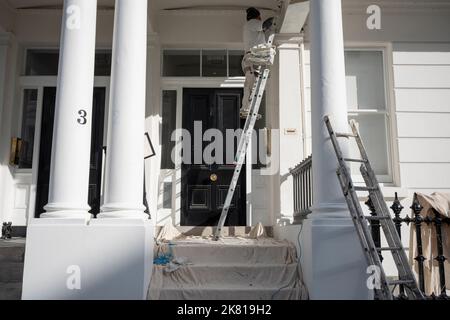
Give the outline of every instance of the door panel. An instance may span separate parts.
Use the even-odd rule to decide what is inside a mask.
[[[40,144],[37,188],[35,214],[35,217],[39,217],[45,211],[44,207],[48,202],[50,170],[54,121],[56,94],[56,87],[45,87],[43,93],[42,119]],[[94,87],[92,128],[91,137],[91,155],[88,192],[88,203],[91,207],[90,213],[95,215],[99,213],[100,209],[101,183],[102,174],[103,140],[105,101],[106,88],[102,87]]]
[[[226,150],[226,129],[236,130],[241,127],[239,112],[242,95],[242,89],[184,89],[183,98],[183,108],[182,127],[191,133],[190,145],[183,145],[183,149],[190,146],[191,153],[190,157],[191,163],[182,163],[181,194],[182,209],[181,216],[181,225],[194,226],[213,226],[217,224],[234,170],[234,165],[226,163],[227,156],[226,152],[232,152],[232,150]],[[246,224],[245,201],[245,165],[244,165],[225,225],[237,226]],[[222,133],[223,141],[223,158],[219,163],[209,164],[203,158],[203,151],[211,142],[202,140],[203,133],[208,129],[217,129]],[[195,120],[201,122],[201,133],[197,125],[197,132],[195,132],[194,125]],[[234,153],[237,147],[238,141],[236,137],[234,145]],[[229,158],[233,160],[233,155]],[[201,137],[197,136],[200,132]]]
[[[91,207],[91,213],[96,215],[100,212],[101,192],[102,168],[103,154],[103,139],[105,107],[105,98],[106,92],[105,88],[99,87],[94,88],[93,103],[93,116],[92,121],[91,144],[91,152],[90,169],[89,184],[88,203]]]
[[[35,217],[39,217],[45,211],[43,208],[48,202],[50,168],[53,132],[55,108],[56,92],[56,87],[45,87],[43,90],[43,101],[42,110],[41,131],[40,138],[39,161],[37,187],[35,213]]]

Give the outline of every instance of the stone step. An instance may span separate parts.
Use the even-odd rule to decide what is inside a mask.
[[[182,266],[172,272],[165,272],[167,266],[161,265],[154,265],[148,299],[199,300],[236,300],[307,299],[306,289],[301,280],[301,273],[297,264],[296,249],[293,243],[265,237],[257,239],[236,236],[232,237],[221,237],[218,242],[209,237],[198,237],[192,236],[179,238],[175,240],[161,243],[156,247],[156,256],[174,259],[183,262]],[[165,259],[161,259],[157,262],[165,263]]]
[[[23,274],[23,270],[24,266],[23,262],[3,262],[1,263],[0,264],[0,283],[18,282],[22,282]]]
[[[259,264],[251,265],[247,264],[235,265],[223,264],[225,265],[186,265],[171,273],[164,273],[165,266],[155,266],[153,273],[154,280],[157,276],[161,276],[163,280],[162,287],[172,288],[188,286],[194,284],[197,286],[217,286],[222,284],[246,287],[259,286],[271,286],[274,284],[281,286],[288,286],[293,284],[298,277],[297,270],[298,266],[295,262],[290,264],[281,264],[277,265],[269,264]]]
[[[208,237],[213,235],[216,228],[215,226],[176,226],[175,228],[181,233],[186,236],[191,236]],[[247,226],[225,226],[222,230],[222,235],[226,237],[238,236],[243,237],[249,234],[253,227]],[[264,228],[267,236],[272,237],[273,235],[273,226],[265,226]],[[159,231],[164,227],[160,226],[155,226],[155,235],[159,234]]]
[[[24,258],[25,248],[17,247],[0,247],[0,262],[23,262]]]
[[[5,283],[0,282],[0,300],[20,300],[21,298],[22,287],[22,283],[19,282]]]
[[[273,288],[261,287],[222,287],[202,287],[180,288],[165,288],[161,289],[159,299],[162,300],[273,300],[299,300],[306,299],[306,293],[304,289],[299,287],[291,288],[271,287]]]
[[[161,252],[170,253],[175,257],[185,257],[194,264],[202,264],[209,265],[214,264],[218,265],[227,264],[288,264],[296,262],[296,250],[294,245],[286,241],[278,241],[271,238],[257,240],[240,238],[225,238],[224,241],[214,241],[211,239],[197,239],[175,240],[168,244],[162,244],[157,250],[159,255]]]

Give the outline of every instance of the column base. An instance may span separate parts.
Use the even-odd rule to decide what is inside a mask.
[[[66,299],[70,300],[85,299],[129,299],[142,300],[146,298],[152,270],[153,250],[153,236],[154,230],[149,221],[135,220],[110,220],[94,219],[88,224],[69,222],[59,219],[36,219],[28,226],[23,283],[22,299]]]
[[[41,214],[40,218],[63,219],[79,219],[87,221],[93,216],[88,212],[91,208],[88,205],[84,206],[78,204],[70,203],[48,203],[44,208],[45,212]]]
[[[120,203],[115,203],[111,204],[107,204],[103,205],[101,209],[101,213],[96,218],[103,219],[112,219],[116,218],[123,219],[139,219],[146,220],[150,217],[144,212],[145,208],[143,205],[139,206],[134,205],[136,204]]]
[[[86,211],[70,211],[64,210],[66,211],[62,211],[46,212],[41,214],[39,218],[61,219],[74,219],[88,221],[93,215]]]
[[[148,220],[149,216],[143,212],[139,211],[135,211],[129,210],[127,211],[117,211],[103,212],[97,215],[98,220],[99,219],[133,219]]]
[[[367,265],[357,233],[347,208],[340,204],[324,204],[313,209],[313,213],[304,221],[301,236],[302,255],[301,260],[304,279],[309,292],[310,299],[315,300],[373,300],[373,291],[368,289],[366,283],[369,276],[366,272]]]

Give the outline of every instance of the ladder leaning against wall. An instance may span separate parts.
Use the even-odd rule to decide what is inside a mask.
[[[338,161],[337,176],[345,198],[363,250],[368,265],[376,268],[375,275],[379,277],[378,281],[374,285],[374,289],[376,298],[382,300],[393,300],[393,295],[390,287],[400,285],[404,286],[406,295],[408,299],[420,300],[425,298],[419,289],[416,280],[399,236],[386,204],[374,171],[373,170],[354,120],[350,120],[350,126],[353,131],[349,133],[335,132],[332,125],[329,117],[325,116],[324,121],[332,143]],[[388,279],[382,265],[379,255],[380,251],[390,251],[392,255],[398,274],[398,279],[394,280]],[[343,153],[338,138],[354,138],[359,150],[360,158],[347,158]],[[374,242],[369,226],[369,221],[379,221],[388,245],[387,247],[377,247]],[[358,196],[357,191],[369,192],[369,197],[375,209],[375,215],[371,216],[366,216],[362,210]],[[360,163],[360,171],[365,182],[365,186],[355,186],[348,165],[349,162]]]
[[[220,217],[214,235],[215,240],[219,239],[227,217],[235,191],[236,187],[245,158],[256,120],[258,120],[258,113],[267,82],[270,72],[270,67],[273,63],[274,55],[271,55],[268,63],[260,65],[256,70],[257,76],[251,94],[250,106],[249,110],[238,146],[235,159],[235,168]],[[281,24],[282,16],[285,11],[286,1],[278,1],[278,13],[273,19],[271,28],[269,30],[266,47],[270,48],[272,47],[275,35],[280,30]],[[258,54],[258,48],[256,48],[256,54]]]

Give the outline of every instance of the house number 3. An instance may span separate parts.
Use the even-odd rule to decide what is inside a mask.
[[[80,116],[77,120],[78,123],[82,125],[85,125],[87,122],[87,112],[84,110],[82,109],[78,111],[79,116]]]

